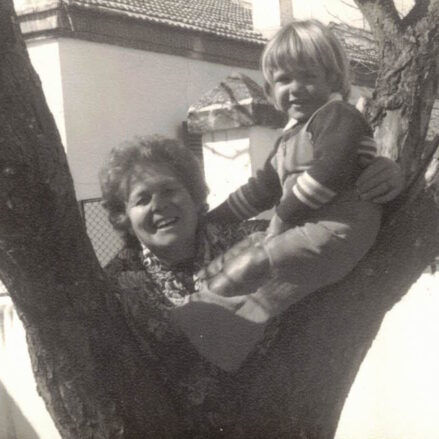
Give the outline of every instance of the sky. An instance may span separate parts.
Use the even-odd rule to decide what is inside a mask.
[[[358,9],[353,0],[293,0],[293,14],[298,18],[305,18],[314,17],[326,23],[330,21],[333,21],[337,22],[342,21],[353,26],[359,27],[363,27],[365,22],[361,13]],[[404,15],[410,10],[414,2],[413,0],[396,0],[395,4],[398,10]]]
[[[356,27],[367,27],[367,23],[353,0],[291,0],[292,4],[293,16],[300,19],[315,18],[326,24],[331,21],[334,22],[343,22]],[[269,29],[278,25],[278,18],[279,14],[278,3],[271,0],[252,0],[254,15],[258,27],[261,22],[265,24]],[[403,16],[413,7],[414,0],[395,0],[395,5]]]

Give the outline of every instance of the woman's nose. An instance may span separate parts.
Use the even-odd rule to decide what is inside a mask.
[[[155,195],[154,193],[151,199],[151,209],[155,211],[158,211],[164,209],[166,206],[166,201],[165,197],[161,194],[160,193],[156,193]]]

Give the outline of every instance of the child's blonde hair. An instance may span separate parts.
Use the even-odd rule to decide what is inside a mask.
[[[339,41],[331,30],[315,19],[295,20],[281,28],[267,44],[262,56],[262,70],[265,81],[264,87],[267,95],[271,96],[274,71],[280,69],[287,72],[298,68],[311,69],[318,64],[324,69],[334,92],[339,92],[345,101],[348,97],[350,92],[349,65],[344,51]]]

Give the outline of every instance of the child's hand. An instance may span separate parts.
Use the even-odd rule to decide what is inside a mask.
[[[266,232],[266,239],[269,239],[284,232],[290,228],[290,225],[282,220],[277,214],[274,214],[274,215],[271,220]]]

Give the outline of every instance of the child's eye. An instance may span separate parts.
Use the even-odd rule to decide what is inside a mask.
[[[172,187],[171,186],[163,188],[162,193],[162,195],[169,196],[171,196],[178,191],[178,187]]]
[[[317,75],[313,73],[309,73],[304,77],[309,81],[315,81],[317,77]]]

